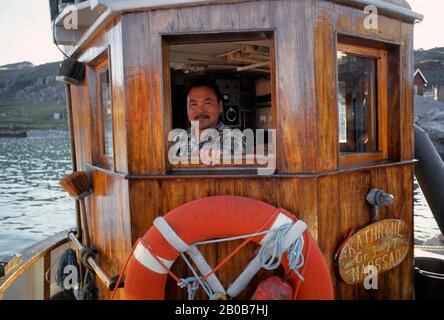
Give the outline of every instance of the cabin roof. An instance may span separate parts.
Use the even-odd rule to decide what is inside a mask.
[[[428,82],[426,78],[419,68],[414,72],[414,77],[416,77],[419,73],[419,75],[423,80],[425,84],[428,84]]]
[[[384,0],[384,1],[400,7],[402,7],[410,10],[411,8],[407,1],[405,0]]]
[[[138,10],[151,10],[163,8],[203,4],[220,3],[218,0],[128,0],[124,1],[120,0],[88,0],[74,4],[78,13],[78,28],[69,30],[65,29],[64,24],[65,18],[71,14],[72,10],[68,7],[57,15],[54,22],[54,28],[55,38],[58,44],[66,46],[65,50],[69,56],[73,56],[78,50],[84,44],[105,24],[115,17],[123,13]],[[328,0],[346,5],[362,7],[369,5],[374,5],[383,13],[401,20],[406,21],[411,23],[423,20],[423,15],[412,11],[408,3],[404,0]]]

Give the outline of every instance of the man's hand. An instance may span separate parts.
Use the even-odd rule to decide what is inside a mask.
[[[202,163],[209,166],[213,166],[217,165],[221,163],[221,153],[219,148],[205,148],[205,147],[200,150],[200,159]]]

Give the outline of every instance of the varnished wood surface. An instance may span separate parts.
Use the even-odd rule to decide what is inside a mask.
[[[120,272],[119,266],[123,265],[127,255],[130,251],[132,244],[129,237],[130,231],[131,218],[128,197],[128,181],[113,177],[98,171],[92,171],[93,189],[94,191],[93,196],[87,198],[89,207],[87,219],[88,223],[91,241],[93,245],[98,251],[98,259],[107,274],[114,275]]]
[[[408,256],[401,266],[380,276],[380,284],[383,289],[372,292],[364,289],[361,285],[350,286],[342,282],[336,275],[333,258],[336,248],[352,227],[366,225],[370,220],[370,208],[365,201],[366,194],[373,187],[382,188],[395,196],[395,204],[386,208],[381,208],[381,219],[400,215],[408,225],[410,247],[413,243],[413,226],[412,222],[413,200],[413,187],[411,183],[413,176],[413,164],[400,167],[389,167],[356,172],[349,172],[317,178],[267,179],[238,178],[215,180],[210,178],[200,179],[152,180],[130,181],[130,192],[137,206],[130,208],[139,213],[133,222],[133,241],[144,234],[151,225],[150,217],[162,215],[186,202],[208,196],[217,195],[237,195],[251,197],[291,211],[308,224],[310,233],[317,241],[331,270],[336,290],[336,297],[340,299],[375,298],[394,299],[398,298],[407,299],[412,297],[413,276],[413,251],[409,250]],[[219,245],[205,251],[213,267],[227,252],[227,245]],[[221,271],[221,278],[228,281],[240,272],[244,266],[241,262],[234,262]],[[173,269],[176,274],[187,274],[183,263],[179,263]],[[170,297],[184,298],[183,291],[180,296],[170,285]],[[390,289],[386,286],[387,281],[393,283]],[[232,243],[230,249],[234,248]]]
[[[414,157],[414,137],[413,126],[412,126],[414,114],[413,77],[414,60],[413,55],[413,25],[403,24],[401,27],[401,37],[403,45],[400,48],[401,51],[400,58],[401,63],[400,68],[400,89],[401,97],[400,101],[401,109],[400,115],[401,119],[400,123],[401,129],[400,145],[402,146],[400,160],[411,159]]]
[[[380,187],[396,196],[395,204],[382,210],[382,217],[398,212],[407,223],[413,242],[413,164],[413,89],[412,77],[413,59],[412,26],[380,14],[378,30],[366,30],[363,24],[364,15],[361,10],[322,0],[278,1],[260,0],[187,6],[129,13],[115,19],[79,53],[80,60],[89,63],[107,47],[110,51],[115,149],[115,172],[111,173],[93,161],[92,151],[95,140],[92,125],[94,102],[90,96],[91,84],[85,80],[80,86],[71,86],[75,146],[78,170],[93,171],[94,194],[88,199],[88,214],[94,246],[98,249],[103,266],[111,275],[118,272],[134,241],[145,233],[155,218],[188,201],[212,195],[230,194],[251,197],[292,211],[309,224],[309,229],[321,248],[334,278],[336,299],[408,299],[413,297],[413,250],[400,266],[383,274],[380,281],[380,290],[370,292],[359,286],[348,286],[336,278],[332,258],[337,245],[351,227],[367,223],[370,209],[365,202],[365,194],[372,187]],[[196,34],[233,36],[250,31],[273,32],[272,79],[274,90],[272,97],[274,121],[277,129],[277,171],[274,177],[258,177],[250,174],[186,175],[178,176],[171,172],[167,160],[167,134],[172,123],[169,86],[167,50],[170,42],[197,38]],[[389,112],[388,155],[391,161],[360,163],[345,167],[339,164],[337,125],[336,76],[336,42],[343,35],[359,38],[358,42],[389,51],[388,108]],[[222,269],[220,276],[227,285],[236,275],[250,256],[240,255],[231,267]],[[230,244],[204,250],[213,265],[235,245]],[[185,297],[170,282],[167,295],[171,298]],[[183,263],[173,267],[175,272],[185,274]],[[100,297],[107,298],[109,294],[102,288]]]
[[[116,169],[119,173],[128,171],[135,174],[152,174],[164,172],[168,166],[166,156],[167,150],[166,135],[171,125],[169,95],[163,75],[166,62],[164,55],[166,43],[161,39],[171,34],[226,32],[232,33],[236,30],[276,30],[274,47],[278,48],[275,55],[274,76],[276,80],[275,105],[274,109],[278,140],[278,171],[283,172],[315,172],[319,170],[335,170],[337,166],[336,154],[337,134],[330,134],[337,130],[337,125],[333,120],[336,113],[335,66],[334,54],[337,34],[346,34],[365,39],[404,44],[399,71],[402,86],[401,94],[402,103],[395,104],[396,96],[389,114],[407,117],[401,126],[395,126],[388,135],[393,138],[393,147],[389,147],[391,159],[408,159],[412,157],[412,129],[405,125],[413,122],[409,110],[397,111],[394,106],[405,108],[412,103],[412,80],[409,74],[412,68],[411,47],[411,26],[391,18],[381,16],[379,22],[380,30],[368,30],[363,27],[364,14],[359,10],[324,1],[258,1],[253,2],[208,5],[169,9],[127,14],[113,22],[104,34],[98,36],[81,56],[81,60],[89,61],[107,45],[111,45],[111,58],[113,86],[113,99],[115,133],[117,149]],[[81,96],[82,92],[76,92],[74,100]],[[394,148],[400,148],[399,153],[390,151]],[[307,32],[292,32],[302,28]],[[389,65],[397,71],[397,65]]]
[[[396,201],[392,205],[380,208],[379,219],[393,218],[397,214],[407,224],[409,237],[410,248],[407,257],[400,266],[383,274],[379,278],[379,290],[371,291],[364,289],[362,285],[349,286],[338,278],[334,279],[336,299],[409,299],[413,298],[413,186],[412,182],[413,176],[413,166],[405,166],[398,168],[383,168],[370,170],[359,174],[347,173],[336,176],[327,176],[320,179],[319,188],[319,237],[318,242],[324,255],[331,258],[326,260],[330,268],[332,274],[336,274],[333,257],[338,245],[342,242],[353,227],[363,226],[370,222],[370,208],[362,197],[373,187],[381,188],[394,195]]]

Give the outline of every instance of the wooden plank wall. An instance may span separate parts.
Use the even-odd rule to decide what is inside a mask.
[[[208,196],[223,195],[236,195],[254,198],[288,210],[308,223],[310,233],[318,243],[330,269],[337,299],[408,299],[413,297],[413,250],[410,251],[405,261],[398,267],[379,277],[379,290],[373,291],[365,290],[362,285],[350,286],[341,281],[336,272],[333,256],[338,246],[353,227],[361,227],[369,223],[371,210],[365,200],[367,192],[374,187],[381,188],[395,196],[395,203],[388,207],[381,208],[379,219],[393,218],[399,215],[407,224],[410,230],[411,242],[413,244],[413,184],[413,163],[376,168],[366,168],[321,175],[320,177],[297,177],[265,179],[261,178],[221,178],[149,179],[130,180],[131,195],[138,195],[137,208],[133,208],[139,213],[133,216],[132,225],[133,242],[150,228],[153,217],[162,215],[187,202]],[[254,251],[254,246],[250,246],[249,254],[234,260],[217,274],[225,285],[229,284],[242,269]],[[238,242],[206,247],[203,252],[213,267],[225,256],[235,248]],[[177,290],[176,285],[170,282],[167,293],[169,298],[185,298],[185,293]],[[179,262],[172,269],[177,274],[188,275],[184,262]],[[256,284],[267,275],[262,273],[252,285]],[[251,294],[251,290],[244,293],[243,298],[248,298]]]
[[[312,54],[314,50],[313,32],[314,2],[309,0],[299,1],[261,1],[237,3],[217,4],[125,14],[122,18],[122,22],[125,42],[123,55],[125,66],[128,115],[132,128],[128,128],[128,159],[130,172],[134,174],[156,174],[165,172],[167,149],[165,129],[169,126],[171,119],[163,115],[170,115],[169,104],[165,100],[165,90],[162,76],[163,52],[161,36],[171,34],[200,33],[246,31],[275,30],[276,61],[276,111],[277,135],[282,143],[278,144],[279,161],[278,166],[280,172],[300,172],[313,171],[312,164],[316,160],[315,136],[312,132],[316,126],[314,116],[314,58]]]
[[[412,158],[413,132],[411,127],[412,85],[411,73],[412,63],[412,26],[389,17],[379,16],[379,30],[366,30],[363,21],[366,16],[361,10],[343,6],[327,1],[289,1],[262,1],[206,5],[126,14],[122,17],[124,46],[123,55],[125,66],[125,87],[128,118],[131,122],[128,134],[128,154],[129,172],[133,174],[155,174],[164,173],[168,167],[166,156],[167,148],[166,137],[171,124],[171,108],[162,73],[168,62],[164,56],[166,43],[161,37],[171,34],[202,33],[262,30],[274,30],[275,59],[276,101],[275,118],[278,140],[278,172],[294,173],[320,172],[337,169],[338,149],[336,130],[337,123],[330,120],[336,117],[336,90],[335,45],[337,34],[343,34],[385,42],[401,48],[402,52],[394,51],[393,56],[402,63],[400,71],[403,97],[394,97],[392,112],[399,112],[400,105],[404,108],[398,117],[403,117],[401,131],[394,133],[394,142],[399,142],[402,136],[402,143],[393,143],[392,148],[403,147],[390,154],[393,159],[407,160]],[[151,123],[150,131],[145,123]],[[396,71],[396,64],[390,67]]]
[[[78,170],[90,172],[93,184],[93,194],[87,198],[87,216],[92,244],[98,252],[98,258],[102,266],[110,276],[117,275],[131,248],[130,215],[129,204],[128,181],[111,172],[92,170],[90,165],[95,163],[93,156],[93,148],[97,141],[92,129],[94,121],[95,107],[95,83],[87,83],[93,70],[91,64],[95,58],[108,49],[111,74],[113,121],[115,153],[114,164],[116,172],[128,172],[126,126],[126,105],[123,100],[125,96],[122,57],[122,34],[120,18],[117,18],[92,40],[87,49],[80,54],[78,59],[87,64],[85,79],[80,86],[70,86],[73,109],[73,116],[74,136],[76,148],[76,160]],[[106,298],[107,291],[98,280],[97,284]]]
[[[319,225],[319,232],[318,243],[325,257],[334,278],[335,294],[337,299],[409,299],[413,298],[413,207],[413,164],[393,167],[361,170],[321,177],[319,181],[319,203],[318,207]],[[365,201],[365,197],[368,191],[375,187],[380,188],[394,195],[395,201],[393,205],[380,208],[378,220],[386,218],[395,218],[398,214],[409,228],[412,247],[407,257],[400,266],[379,276],[378,290],[371,291],[364,289],[363,285],[348,286],[337,276],[333,258],[338,245],[342,242],[353,227],[362,227],[370,222],[370,208]]]
[[[362,23],[364,16],[361,10],[319,0],[281,1],[259,0],[210,4],[128,13],[116,19],[91,41],[79,56],[80,60],[88,63],[106,48],[110,48],[115,149],[115,171],[121,175],[86,166],[93,163],[91,150],[94,139],[91,130],[93,102],[88,92],[93,84],[84,83],[71,89],[73,107],[74,135],[79,169],[93,171],[94,195],[90,198],[88,211],[94,245],[103,257],[103,265],[113,274],[119,270],[133,242],[151,226],[153,219],[188,201],[212,195],[240,195],[258,199],[294,212],[308,223],[313,237],[317,239],[334,276],[332,255],[338,243],[350,228],[367,223],[369,210],[365,202],[365,195],[370,187],[381,187],[394,194],[397,200],[396,204],[382,212],[385,217],[399,211],[412,230],[413,198],[412,183],[413,165],[338,171],[338,151],[336,111],[336,38],[338,33],[384,41],[397,48],[391,57],[390,69],[401,74],[388,82],[390,87],[401,92],[390,97],[393,112],[388,119],[398,131],[391,133],[390,156],[393,161],[413,159],[412,33],[412,26],[380,15],[380,31],[365,30]],[[302,173],[289,178],[244,176],[237,178],[161,178],[168,173],[166,136],[171,124],[171,113],[165,73],[168,69],[164,36],[194,33],[232,32],[237,31],[273,31],[275,52],[275,122],[278,140],[278,173],[292,175]],[[371,293],[360,288],[347,286],[335,277],[336,297],[341,299],[372,298],[412,298],[412,252],[400,267],[387,273],[381,280],[381,290]],[[221,278],[226,283],[232,280],[249,257],[240,255],[231,267],[221,270]],[[236,245],[227,244],[204,250],[213,265]],[[168,298],[185,297],[169,283]],[[173,267],[176,272],[184,271],[183,263]],[[242,297],[248,298],[250,291]]]

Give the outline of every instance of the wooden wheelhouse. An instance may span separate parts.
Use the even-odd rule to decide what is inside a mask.
[[[88,198],[87,208],[92,244],[98,251],[98,263],[111,276],[118,274],[135,241],[151,227],[153,219],[189,201],[213,195],[237,195],[257,199],[291,211],[308,224],[309,230],[321,249],[330,268],[336,299],[412,299],[414,295],[413,242],[413,185],[414,163],[413,136],[413,23],[423,17],[411,11],[405,0],[350,0],[252,1],[125,1],[97,0],[78,3],[80,29],[63,31],[63,20],[70,12],[60,14],[55,23],[56,39],[66,45],[68,54],[86,65],[86,76],[79,86],[67,86],[75,169],[91,173],[94,193]],[[211,165],[173,165],[168,160],[168,133],[173,128],[186,126],[184,87],[194,77],[202,74],[211,75],[223,89],[226,119],[233,128],[276,129],[275,172],[271,175],[257,175],[257,164]],[[380,275],[377,290],[367,290],[361,285],[347,285],[337,274],[334,258],[337,248],[352,227],[369,224],[371,209],[365,199],[371,188],[380,188],[392,194],[395,200],[392,205],[380,208],[378,219],[400,216],[408,227],[409,253],[400,265]],[[229,284],[253,256],[255,248],[251,246],[217,273],[223,284]],[[236,247],[237,243],[211,245],[202,251],[213,266]],[[169,281],[166,291],[167,299],[184,299],[186,294]],[[186,274],[185,264],[178,262],[172,267],[175,273]],[[99,280],[100,298],[109,298],[109,292]],[[253,284],[240,298],[248,299],[254,290]],[[261,272],[255,279],[256,284],[268,274]]]

